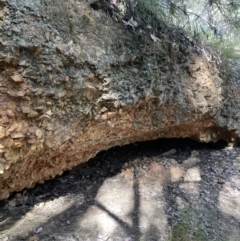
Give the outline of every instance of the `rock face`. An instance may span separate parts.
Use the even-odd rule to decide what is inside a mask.
[[[123,145],[134,142],[159,138],[188,137],[207,142],[222,139],[230,141],[239,137],[240,131],[239,127],[240,117],[239,107],[240,103],[238,95],[240,89],[234,76],[228,73],[225,65],[220,64],[220,59],[212,51],[172,28],[166,28],[158,32],[145,23],[139,16],[130,14],[136,6],[111,4],[107,1],[94,2],[90,5],[84,1],[34,0],[0,0],[0,153],[0,199],[7,198],[11,192],[31,187],[36,183],[53,177],[93,157],[100,151],[118,145]]]

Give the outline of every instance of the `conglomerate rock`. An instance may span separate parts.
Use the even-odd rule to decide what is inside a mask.
[[[188,137],[207,142],[221,139],[229,141],[239,138],[239,86],[233,75],[227,73],[219,57],[203,45],[172,28],[166,28],[162,31],[157,31],[148,25],[138,16],[128,15],[127,8],[134,8],[130,3],[119,7],[117,1],[111,4],[107,1],[102,1],[102,10],[84,1],[44,0],[0,0],[0,153],[0,199],[7,198],[11,192],[31,187],[36,183],[53,177],[62,172],[90,159],[100,151],[118,145],[159,138]],[[125,16],[122,22],[120,16]]]

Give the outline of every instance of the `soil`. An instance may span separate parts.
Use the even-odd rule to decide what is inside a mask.
[[[118,147],[100,153],[86,164],[77,167],[52,180],[39,184],[35,188],[14,194],[7,200],[0,202],[0,240],[7,241],[26,240],[30,241],[47,240],[88,241],[158,241],[202,240],[221,241],[240,241],[240,147],[227,147],[225,142],[220,142],[213,144],[203,144],[187,139],[162,139],[160,140],[134,144],[122,147]]]

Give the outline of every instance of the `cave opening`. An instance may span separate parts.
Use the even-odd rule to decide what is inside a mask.
[[[197,228],[201,227],[208,231],[208,236],[214,235],[205,223],[210,222],[217,230],[220,221],[232,225],[238,223],[240,206],[240,202],[233,202],[240,193],[239,187],[240,179],[240,147],[229,147],[227,142],[221,141],[214,143],[200,143],[191,139],[180,138],[178,139],[161,139],[130,144],[120,147],[116,147],[101,152],[94,158],[83,164],[79,165],[57,177],[42,184],[38,184],[33,188],[17,193],[13,193],[9,199],[0,202],[0,227],[16,235],[21,228],[26,234],[26,239],[38,236],[41,240],[54,234],[62,240],[69,235],[75,234],[78,239],[73,240],[89,240],[83,238],[91,236],[91,240],[98,240],[99,235],[111,241],[110,237],[122,237],[118,240],[162,240],[160,237],[170,235],[168,230],[182,229],[188,222],[193,226],[187,226],[186,235],[192,232],[199,235]],[[16,236],[13,240],[19,240],[21,236]],[[225,234],[230,229],[226,225]]]
[[[70,170],[66,171],[60,176],[55,177],[54,179],[45,181],[43,184],[37,184],[33,189],[27,190],[34,195],[44,195],[44,193],[51,191],[52,193],[52,197],[58,197],[70,189],[74,189],[74,185],[78,183],[78,181],[88,182],[92,183],[101,182],[116,175],[121,174],[129,166],[131,162],[137,162],[133,165],[136,167],[142,160],[147,159],[148,164],[162,158],[173,160],[180,165],[191,156],[193,152],[204,151],[208,152],[220,150],[223,150],[228,147],[228,142],[221,140],[215,143],[204,143],[188,138],[170,138],[168,139],[162,138],[160,139],[134,143],[122,146],[117,146],[101,152],[87,162],[79,165]],[[68,179],[73,181],[68,182],[67,187],[59,192],[59,185],[62,185],[63,180],[68,180]]]

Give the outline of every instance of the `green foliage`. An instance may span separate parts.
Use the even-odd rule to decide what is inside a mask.
[[[69,23],[69,30],[70,34],[73,34],[74,29],[74,25],[70,20]]]
[[[166,15],[163,10],[158,0],[138,0],[138,4],[139,8],[142,12],[144,16],[148,22],[156,22],[158,19],[158,22],[161,18],[165,18],[166,16]]]
[[[139,6],[149,24],[153,27],[163,26],[164,23],[171,24],[183,29],[192,35],[198,38],[201,38],[213,45],[221,52],[224,57],[231,58],[239,58],[239,54],[237,53],[237,49],[240,49],[240,42],[238,34],[240,30],[240,2],[237,0],[204,0],[200,1],[190,0],[137,0]]]
[[[173,227],[168,237],[167,241],[207,241],[207,239],[205,238],[203,230],[199,230],[195,231],[193,228],[188,225],[184,223],[180,223]]]
[[[233,41],[226,41],[222,42],[216,41],[212,41],[211,44],[218,49],[223,57],[230,59],[240,60],[240,49],[238,49],[238,45],[239,47],[240,45],[239,41],[235,41],[237,40]]]
[[[200,1],[190,0],[137,0],[140,8],[142,8],[153,16],[158,16],[162,19],[166,21],[170,21],[177,26],[185,28],[189,25],[195,26],[196,31],[202,30],[202,32],[211,31],[217,36],[224,35],[225,33],[234,32],[234,29],[240,27],[240,2],[237,0],[204,0]]]
[[[184,209],[180,214],[180,221],[174,225],[172,227],[170,231],[166,241],[209,241],[209,239],[205,237],[204,230],[206,230],[206,225],[202,222],[201,222],[199,218],[199,214],[190,208],[188,209]]]

